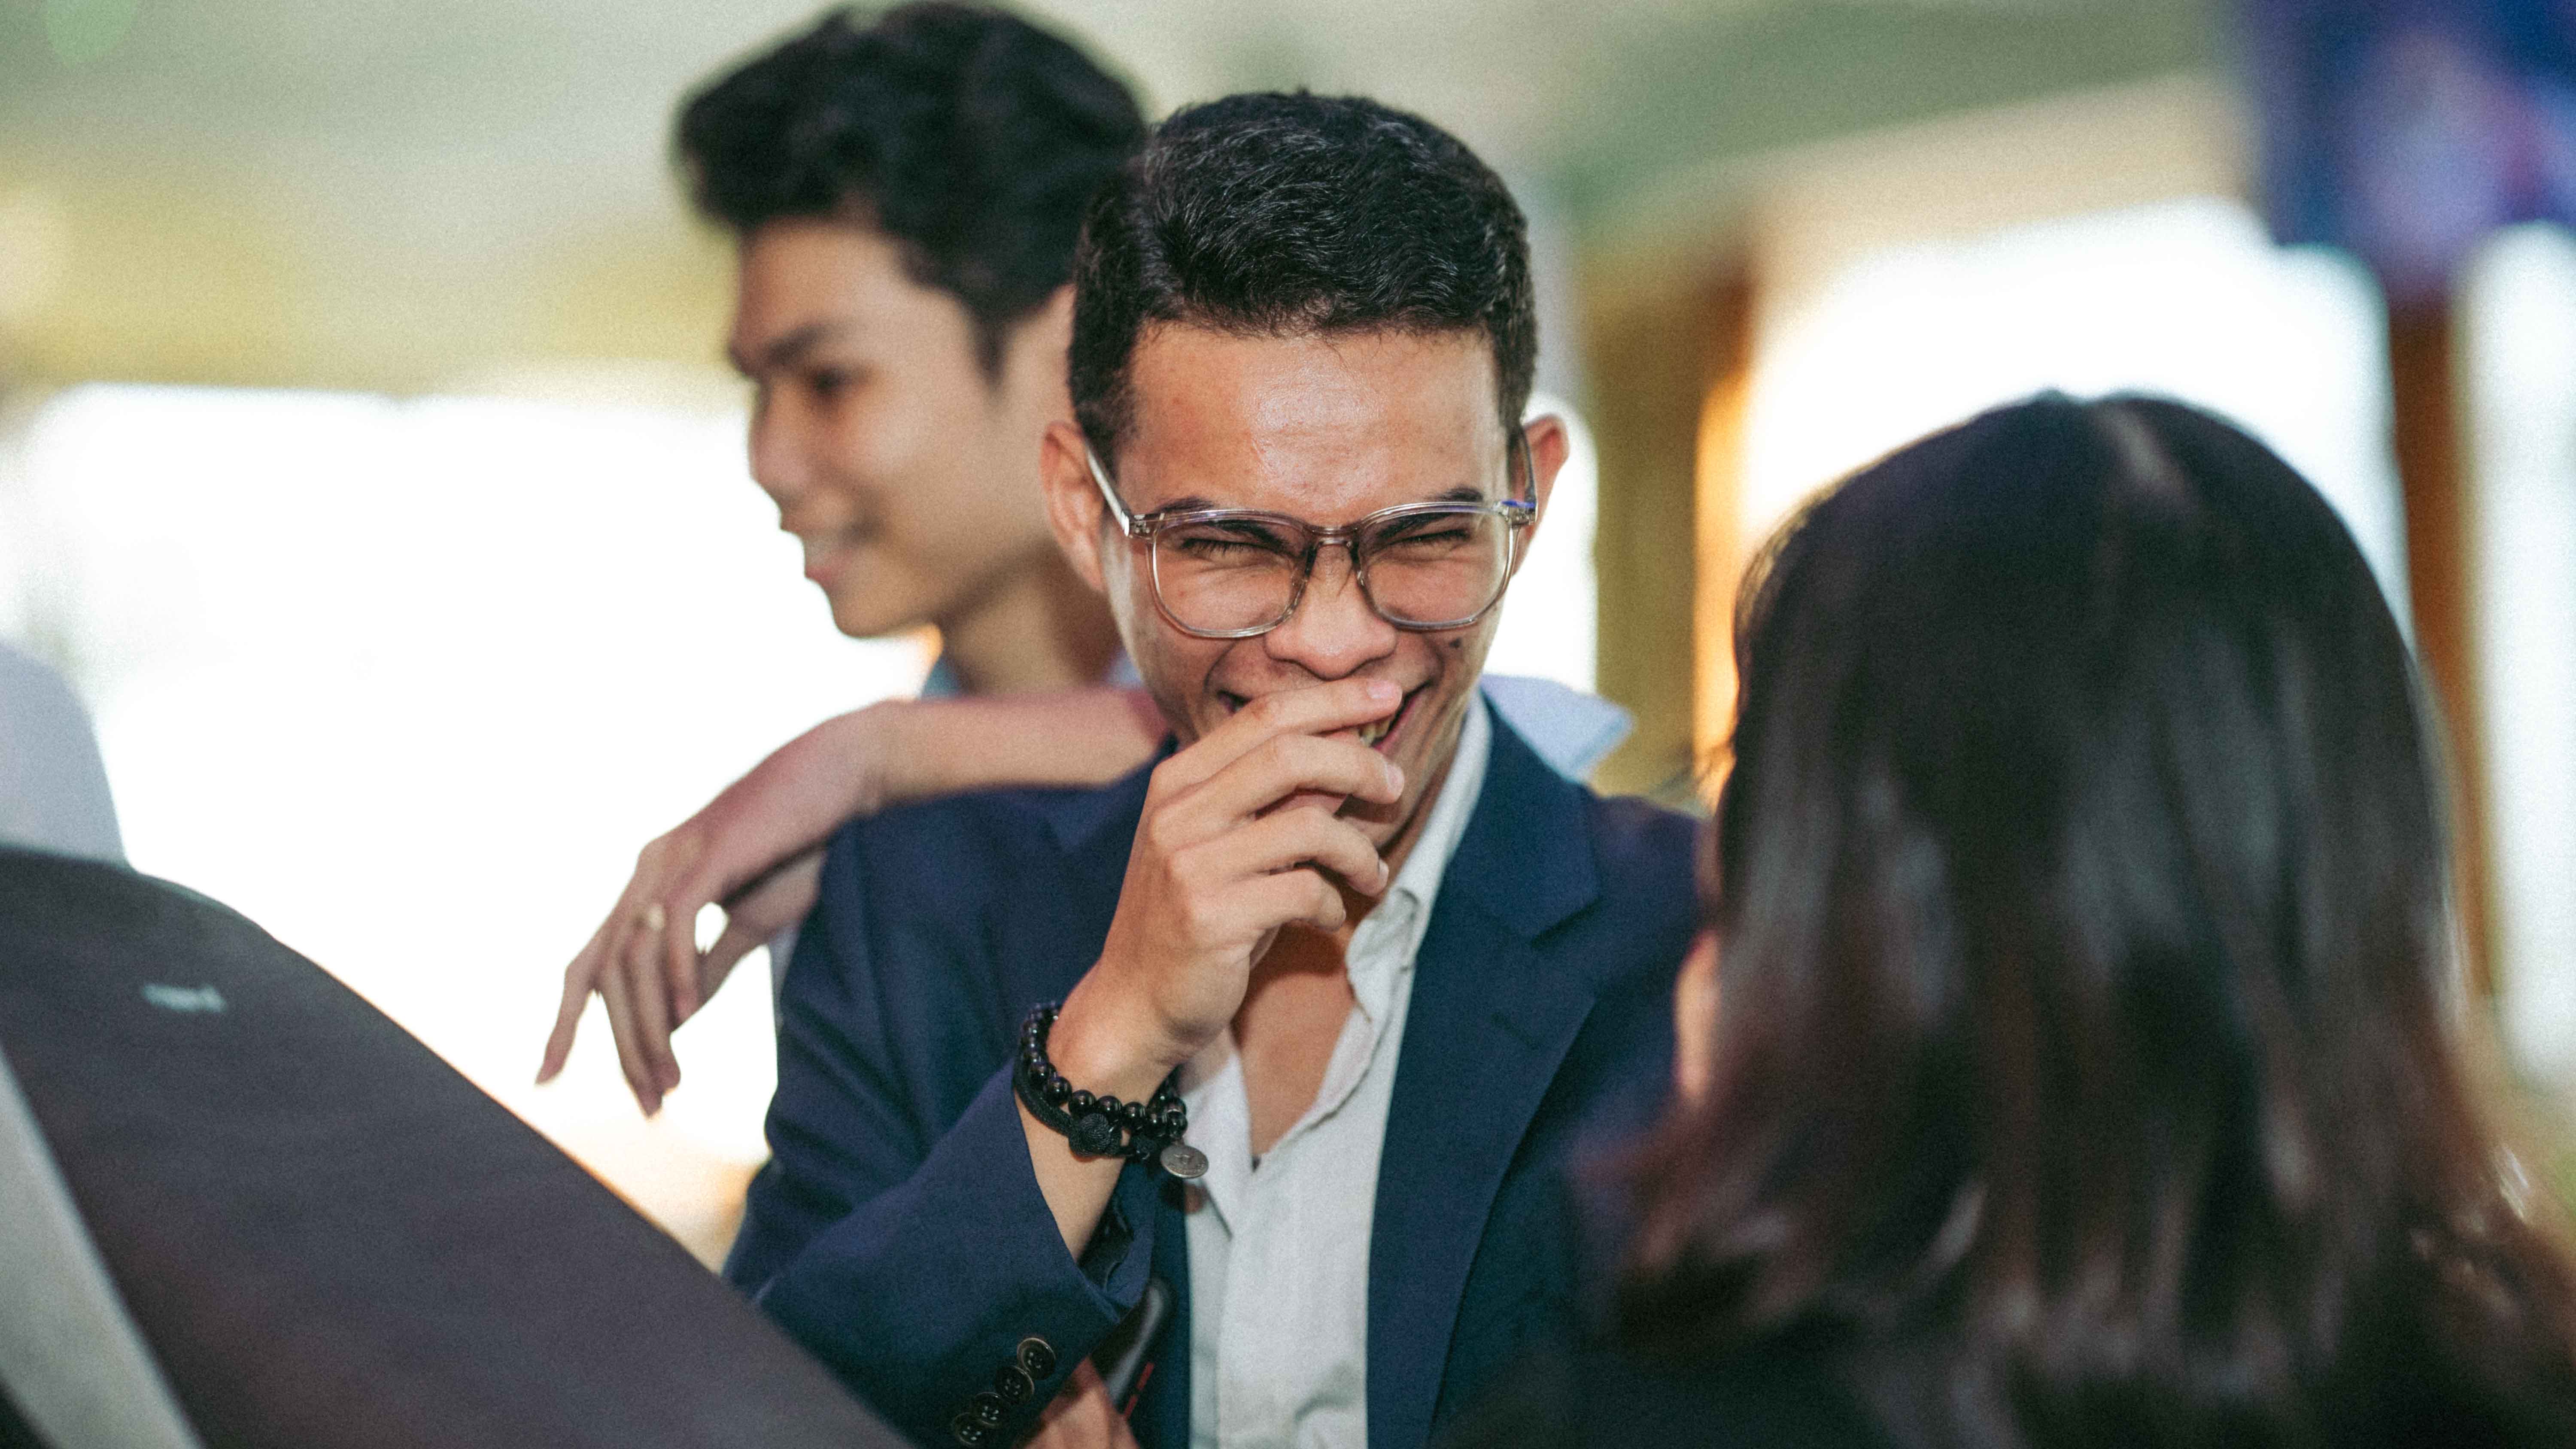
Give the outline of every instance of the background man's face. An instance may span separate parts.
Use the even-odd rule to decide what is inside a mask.
[[[1441,499],[1462,488],[1488,499],[1504,497],[1514,464],[1496,410],[1491,350],[1480,334],[1240,337],[1188,326],[1154,326],[1141,337],[1132,361],[1133,421],[1113,470],[1127,506],[1142,513],[1180,503],[1277,511],[1320,525],[1341,525],[1395,504]],[[1384,678],[1407,691],[1392,729],[1374,746],[1405,770],[1407,793],[1391,807],[1351,806],[1344,811],[1382,846],[1400,834],[1444,772],[1499,618],[1499,607],[1468,628],[1432,633],[1398,630],[1370,610],[1340,548],[1322,550],[1297,612],[1275,630],[1246,640],[1202,640],[1174,628],[1154,606],[1146,550],[1111,529],[1100,534],[1104,580],[1125,641],[1150,691],[1185,744],[1262,695],[1354,676]]]
[[[804,544],[806,574],[827,595],[837,628],[853,636],[876,635],[952,615],[1050,547],[1035,471],[1047,423],[1067,415],[1061,322],[1044,312],[1008,336],[1000,377],[988,377],[979,364],[971,316],[955,296],[912,280],[895,241],[870,227],[842,221],[790,220],[768,223],[747,237],[740,249],[737,308],[728,352],[757,387],[750,441],[752,475],[781,508],[781,526]]]

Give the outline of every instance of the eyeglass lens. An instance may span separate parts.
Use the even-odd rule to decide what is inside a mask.
[[[1259,519],[1221,518],[1197,521],[1174,520],[1154,534],[1154,579],[1163,605],[1182,626],[1212,634],[1262,629],[1282,622],[1295,603],[1312,535],[1289,524]],[[1498,514],[1462,509],[1399,516],[1372,526],[1355,540],[1361,582],[1372,606],[1393,624],[1415,626],[1454,625],[1482,613],[1498,596],[1509,572],[1510,526]]]

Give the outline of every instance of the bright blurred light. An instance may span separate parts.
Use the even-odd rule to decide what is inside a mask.
[[[2328,254],[2274,249],[2251,212],[2232,200],[2190,199],[2015,228],[1973,239],[1887,249],[1847,266],[1767,325],[1758,352],[1746,428],[1743,505],[1747,536],[1758,540],[1813,490],[1923,434],[2004,402],[2052,387],[2080,396],[2132,390],[2165,394],[2222,412],[2260,437],[2311,479],[2344,516],[2402,620],[2407,615],[2402,511],[2390,452],[2384,332],[2373,287],[2353,264]]]
[[[2476,598],[2496,917],[2495,950],[2509,1039],[2523,1065],[2564,1080],[2576,1076],[2576,237],[2555,228],[2527,227],[2501,234],[2474,266],[2465,288],[2479,592]]]
[[[541,1091],[529,1086],[564,967],[614,900],[639,848],[776,745],[822,716],[915,688],[927,663],[920,644],[841,639],[743,465],[740,416],[597,405],[95,386],[58,394],[26,427],[0,517],[0,629],[40,640],[70,668],[93,708],[133,864],[226,901],[333,971],[465,1073],[686,1233],[714,1228],[683,1220],[764,1153],[758,1129],[775,1072],[761,960],[679,1036],[686,1082],[651,1128],[639,1124],[596,1006],[565,1081]]]

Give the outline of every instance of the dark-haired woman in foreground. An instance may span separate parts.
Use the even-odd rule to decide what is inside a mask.
[[[1716,1022],[1684,1005],[1684,1094],[1636,1169],[1639,1224],[1616,1300],[1615,1351],[1576,1362],[1473,1421],[1471,1444],[2576,1445],[2576,1319],[2567,1266],[2512,1187],[2519,1173],[2480,1118],[2460,1057],[2441,804],[2427,764],[2430,742],[2404,643],[2352,540],[2317,493],[2264,447],[2212,417],[2165,401],[2040,398],[1922,441],[1847,481],[1785,530],[1747,588],[1737,632],[1742,698],[1716,836],[1713,920],[1724,984]]]

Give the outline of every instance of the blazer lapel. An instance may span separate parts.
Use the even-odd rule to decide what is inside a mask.
[[[1598,887],[1582,791],[1555,774],[1498,719],[1484,790],[1443,883],[1416,967],[1380,1165],[1371,1238],[1367,1383],[1370,1443],[1386,1447],[1425,1443],[1464,1287],[1491,1205],[1524,1132],[1593,1004],[1594,987],[1584,973],[1552,960],[1537,938],[1597,898]]]

